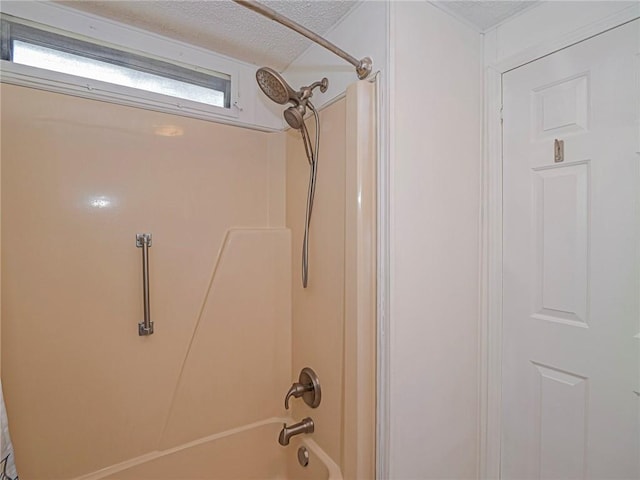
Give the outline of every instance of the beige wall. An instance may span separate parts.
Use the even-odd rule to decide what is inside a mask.
[[[284,227],[284,158],[265,154],[284,150],[283,139],[263,133],[13,86],[2,85],[2,377],[21,479],[73,477],[163,447],[282,413],[282,395],[290,384],[290,234]],[[151,311],[157,333],[139,338],[136,327],[142,316],[141,251],[135,247],[135,233],[152,232],[150,255]]]
[[[301,244],[303,236],[309,169],[299,131],[287,131],[287,224],[292,232],[292,291],[293,381],[304,366],[312,367],[320,377],[323,398],[319,408],[312,409],[299,400],[293,400],[293,418],[298,420],[306,416],[313,417],[315,424],[314,439],[341,468],[345,479],[374,478],[375,438],[375,282],[376,275],[375,180],[374,86],[368,82],[358,82],[349,87],[346,97],[320,112],[321,136],[318,178],[311,228],[308,289],[303,289],[301,282]]]
[[[321,138],[316,193],[311,226],[308,288],[303,290],[301,280],[301,258],[309,169],[299,131],[288,130],[287,138],[287,224],[292,234],[292,295],[293,375],[296,379],[301,369],[308,365],[318,374],[322,387],[322,404],[316,409],[311,409],[300,400],[293,401],[293,416],[297,420],[309,415],[315,422],[314,438],[339,465],[341,460],[342,388],[344,357],[344,272],[345,228],[346,101],[341,100],[320,112],[321,124]],[[310,133],[315,136],[314,127]]]
[[[292,401],[294,420],[310,415],[317,423],[313,438],[346,471],[346,478],[373,477],[375,417],[375,195],[373,85],[359,81],[347,98],[322,111],[322,138],[310,254],[309,289],[301,289],[301,247],[309,168],[298,132],[268,134],[12,86],[3,86],[2,203],[2,247],[3,301],[2,375],[21,478],[71,478],[159,449],[164,449],[269,417],[283,416],[283,396],[304,365],[314,368],[322,381],[323,401],[314,411],[297,399]],[[151,309],[156,331],[151,337],[138,337],[136,327],[142,316],[141,253],[135,246],[135,233],[151,232]]]
[[[376,406],[377,280],[377,150],[376,85],[368,81],[361,81],[349,86],[347,90],[347,122],[345,193],[345,305],[343,401],[343,438],[342,471],[345,479],[376,478],[375,454],[376,448]]]

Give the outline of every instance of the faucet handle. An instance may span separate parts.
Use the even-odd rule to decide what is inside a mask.
[[[321,389],[319,380],[312,368],[304,367],[299,376],[299,382],[293,383],[286,395],[284,403],[286,409],[289,409],[289,400],[291,396],[297,398],[302,397],[306,404],[313,408],[319,406],[321,399]]]
[[[284,403],[285,409],[289,410],[289,400],[291,396],[298,398],[304,394],[307,391],[311,390],[313,387],[310,385],[304,385],[298,382],[293,383],[286,395]]]

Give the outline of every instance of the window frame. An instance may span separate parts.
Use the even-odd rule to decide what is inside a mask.
[[[96,39],[57,29],[7,14],[3,12],[0,17],[2,24],[0,40],[0,82],[25,86],[169,113],[210,120],[228,118],[230,122],[239,117],[238,99],[238,71],[228,64],[214,70],[206,69],[184,62],[122,47]],[[225,107],[218,106],[79,76],[11,62],[11,43],[13,39],[104,62],[224,92],[225,98]],[[213,79],[215,86],[206,83]]]

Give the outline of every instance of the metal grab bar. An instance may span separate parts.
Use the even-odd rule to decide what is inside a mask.
[[[143,233],[141,234],[136,234],[136,246],[142,249],[143,284],[144,320],[138,324],[140,336],[150,335],[154,333],[154,325],[151,320],[150,313],[149,286],[149,262],[148,249],[152,244],[152,235],[149,233]]]

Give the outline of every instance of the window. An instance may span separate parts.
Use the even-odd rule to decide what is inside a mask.
[[[34,67],[154,93],[223,108],[230,108],[231,100],[231,80],[229,75],[190,68],[97,44],[24,25],[3,18],[0,25],[2,32],[0,50],[2,60],[10,61],[14,63]]]

